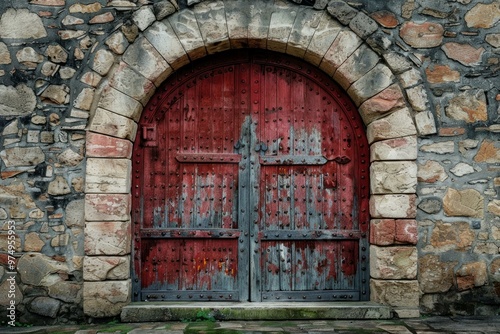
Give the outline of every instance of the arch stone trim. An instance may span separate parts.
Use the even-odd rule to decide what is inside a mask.
[[[161,83],[174,71],[191,62],[206,55],[239,48],[260,48],[290,54],[318,67],[341,85],[356,104],[367,128],[367,135],[371,148],[371,196],[370,201],[371,227],[371,300],[398,307],[418,307],[418,283],[416,275],[416,260],[403,269],[388,265],[399,252],[416,254],[416,183],[417,130],[412,109],[398,83],[398,76],[364,40],[374,31],[360,28],[358,20],[346,27],[330,14],[334,11],[319,10],[282,1],[215,0],[202,2],[191,8],[181,10],[160,21],[152,22],[126,50],[104,79],[95,94],[91,120],[87,130],[86,215],[84,275],[84,313],[93,317],[115,316],[131,299],[130,272],[123,273],[123,263],[129,263],[131,230],[130,203],[119,206],[124,196],[134,196],[130,184],[133,160],[131,149],[137,133],[137,123],[144,107]],[[379,240],[375,232],[387,228],[399,240]],[[390,288],[402,293],[401,301],[388,299],[387,294]],[[106,263],[109,270],[103,274],[96,273],[95,262]],[[104,216],[108,217],[100,223],[95,218]],[[99,206],[93,199],[100,195]],[[389,251],[384,251],[383,246],[390,246]],[[429,126],[428,133],[436,130]],[[119,264],[122,272],[116,273]]]

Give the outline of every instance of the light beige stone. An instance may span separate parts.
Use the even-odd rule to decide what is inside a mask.
[[[84,158],[82,154],[76,152],[69,148],[65,149],[62,153],[58,155],[58,161],[64,166],[69,166],[73,167],[78,165],[81,163]]]
[[[285,52],[288,41],[295,19],[297,15],[297,8],[290,4],[286,3],[282,3],[276,7],[271,16],[269,29],[268,33],[267,48],[272,51]]]
[[[418,169],[417,177],[419,182],[432,183],[438,182],[442,182],[448,178],[448,174],[446,172],[444,168],[439,162],[432,160],[428,160],[423,164],[419,164]]]
[[[145,31],[144,35],[151,44],[170,65],[174,69],[178,69],[188,64],[189,63],[189,59],[179,39],[169,22],[167,20],[160,22],[156,22],[149,28]]]
[[[147,29],[156,19],[156,17],[151,6],[141,6],[140,8],[133,12],[132,16],[132,20],[139,29],[141,31],[143,31]]]
[[[328,74],[332,76],[337,69],[360,45],[361,45],[362,41],[355,33],[349,30],[341,30],[338,34],[334,41],[326,53],[323,59],[320,64],[320,68]]]
[[[390,139],[376,142],[371,145],[370,155],[371,161],[386,160],[415,160],[417,157],[417,141],[416,136],[409,136],[394,139]]]
[[[137,122],[139,121],[143,108],[141,104],[136,100],[129,96],[117,90],[110,86],[104,86],[100,92],[100,99],[98,105],[100,107],[131,119]]]
[[[455,120],[462,120],[468,123],[472,123],[480,121],[487,121],[488,119],[486,95],[482,90],[475,91],[466,91],[452,98],[445,110],[448,117]]]
[[[455,143],[452,141],[444,141],[442,142],[438,142],[427,144],[422,145],[420,148],[421,151],[424,152],[442,154],[447,154],[454,153],[455,149]]]
[[[408,100],[410,103],[413,109],[417,111],[425,111],[427,108],[428,103],[428,99],[426,91],[423,85],[418,86],[407,89],[406,88],[407,97],[408,95]]]
[[[489,212],[497,216],[500,216],[500,200],[493,200],[489,202],[487,207],[488,211]],[[499,235],[498,233],[499,237],[498,239],[500,239],[500,233]]]
[[[112,76],[109,82],[110,86],[116,89],[140,102],[144,105],[154,93],[155,89],[154,83],[132,69],[125,63],[121,62],[118,66],[114,67]]]
[[[87,282],[84,282],[83,293],[83,309],[86,316],[100,318],[111,317],[119,315],[123,307],[129,304],[131,300],[131,283],[129,279],[124,281]]]
[[[473,217],[482,218],[484,209],[484,198],[479,191],[472,189],[457,190],[449,187],[443,199],[443,206],[445,215],[450,216],[458,216]]]
[[[117,280],[124,280],[130,278],[130,256],[113,257],[111,256],[87,256],[84,258],[83,275],[84,281],[94,281]]]
[[[114,32],[110,37],[109,36],[105,42],[105,43],[110,49],[110,50],[119,55],[123,54],[127,48],[129,44],[129,43],[122,32],[118,31]]]
[[[77,97],[74,102],[73,107],[83,110],[90,110],[94,97],[94,89],[92,88],[84,88]]]
[[[8,148],[0,152],[0,157],[4,163],[6,167],[34,166],[35,166],[45,161],[45,155],[40,147],[11,147],[13,148]]]
[[[86,255],[125,255],[130,253],[131,233],[131,228],[129,220],[124,222],[86,222],[85,235],[85,241],[84,246]]]
[[[122,60],[129,65],[129,66],[152,82],[158,87],[173,71],[169,64],[166,61],[150,43],[146,38],[140,37],[131,45],[123,55]]]
[[[409,161],[400,161],[396,162],[373,162],[370,167],[370,178],[371,192],[372,194],[411,193],[415,193],[417,184],[417,166],[415,162]]]
[[[183,36],[180,40],[181,44],[191,60],[198,59],[204,57],[207,53],[203,39],[194,14],[191,10],[183,10],[168,17],[168,20],[175,32],[177,36]]]
[[[28,233],[25,237],[24,244],[24,251],[27,252],[41,252],[42,249],[45,245],[45,243],[36,232],[30,232],[32,233]]]
[[[370,274],[372,278],[381,279],[416,279],[417,275],[417,251],[416,247],[401,246],[389,247],[381,247],[372,245],[370,248]]]
[[[230,47],[226,22],[224,4],[222,0],[215,0],[213,1],[201,3],[194,7],[193,11],[197,21],[202,38],[208,54],[224,51],[229,49]]]
[[[101,49],[96,52],[94,56],[93,62],[91,66],[92,69],[99,74],[99,75],[104,76],[108,73],[112,66],[114,62],[114,56],[110,51],[103,49]]]
[[[498,1],[494,1],[491,3],[478,3],[471,9],[466,13],[464,18],[469,28],[483,28],[487,29],[493,27],[500,19],[500,4]]]
[[[59,274],[63,275],[69,272],[68,264],[54,260],[47,256],[39,253],[26,253],[17,261],[17,271],[23,283],[35,286],[48,286],[62,281],[63,279]]]
[[[371,97],[379,93],[392,84],[395,78],[389,68],[383,64],[379,63],[372,69],[356,81],[351,85],[347,92],[357,106],[361,105],[365,101]]]
[[[374,121],[367,126],[367,137],[370,144],[375,141],[416,135],[416,129],[409,111],[406,107],[398,110],[383,118]]]
[[[62,85],[50,85],[42,92],[41,96],[41,100],[46,103],[59,105],[68,104],[70,96],[70,88],[64,84]]]
[[[30,88],[24,84],[20,84],[14,87],[12,86],[6,86],[0,85],[0,116],[15,116],[27,114],[33,112],[35,108],[36,104],[36,97],[34,91]]]
[[[85,219],[88,221],[125,221],[130,219],[131,198],[129,194],[86,194],[85,199]]]
[[[91,121],[90,130],[96,132],[120,138],[124,138],[134,141],[137,131],[137,124],[132,120],[128,118],[114,113],[101,108],[97,108],[96,113]]]
[[[257,2],[255,3],[249,3],[247,11],[248,11],[248,18],[249,18],[247,26],[248,32],[248,47],[266,49],[267,47],[267,40],[268,32],[270,24],[271,17],[274,7],[272,2]],[[240,12],[241,11],[246,9],[239,8]],[[241,1],[240,4],[241,7]]]
[[[372,195],[370,198],[370,213],[373,218],[416,218],[416,205],[415,203],[416,199],[416,195],[405,195],[403,194],[391,195],[385,194],[387,195]]]
[[[113,159],[91,158],[87,158],[86,181],[85,185],[86,189],[86,193],[120,193],[124,194],[129,193],[130,189],[131,161],[127,159]]]
[[[370,281],[371,301],[386,305],[406,307],[418,307],[420,294],[419,291],[419,282],[416,280],[385,280],[371,279]]]
[[[303,58],[313,36],[319,25],[320,21],[322,15],[329,15],[323,11],[316,11],[309,8],[305,7],[298,11],[287,43],[286,53],[296,57]]]
[[[0,42],[0,65],[10,64],[12,61],[9,50],[6,44],[2,42]]]
[[[428,110],[423,111],[419,112],[415,115],[415,122],[419,135],[423,136],[435,134],[437,133],[436,122],[435,124],[434,114]]]
[[[427,254],[419,258],[419,265],[418,263],[420,287],[421,287],[423,293],[438,293],[447,292],[454,284],[454,268],[458,262],[454,261],[441,261],[438,255],[431,254]]]
[[[309,62],[316,66],[318,66],[340,31],[341,31],[342,27],[338,22],[332,19],[330,15],[322,15],[320,21],[308,46],[305,54],[304,59]]]
[[[467,290],[487,284],[488,280],[487,267],[485,262],[481,261],[479,262],[473,262],[467,263],[463,265],[457,270],[456,275],[457,287],[459,291]]]
[[[371,122],[384,116],[391,112],[401,108],[405,106],[405,99],[399,85],[393,84],[374,96],[370,98],[361,104],[359,110],[360,114],[364,121],[366,125],[370,124]]]
[[[248,47],[248,23],[250,20],[248,7],[250,4],[249,2],[225,1],[224,3],[226,16],[226,20],[228,33],[228,37],[230,41],[231,48],[234,49]]]
[[[38,39],[47,37],[47,33],[41,18],[36,13],[32,13],[27,9],[16,9],[7,7],[7,10],[2,15],[0,19],[0,38],[13,39]]]

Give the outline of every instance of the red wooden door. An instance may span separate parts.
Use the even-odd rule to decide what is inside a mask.
[[[361,120],[352,104],[332,81],[314,68],[287,56],[255,51],[241,51],[203,60],[180,72],[166,82],[145,109],[140,125],[140,138],[134,146],[133,210],[134,230],[134,295],[136,300],[233,300],[237,301],[318,300],[366,300],[368,296],[367,234],[368,224],[368,148]]]

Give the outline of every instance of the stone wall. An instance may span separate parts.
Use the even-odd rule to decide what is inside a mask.
[[[423,313],[460,314],[490,314],[498,311],[500,300],[500,145],[499,141],[500,93],[499,82],[500,64],[500,1],[422,1],[302,1],[262,1],[247,20],[258,18],[260,23],[251,26],[243,17],[230,17],[244,1],[40,0],[15,0],[0,3],[0,223],[0,305],[8,305],[8,238],[9,221],[15,221],[16,297],[18,320],[24,323],[81,321],[85,315],[95,317],[117,315],[121,306],[130,301],[130,156],[140,112],[154,90],[171,72],[200,57],[229,48],[256,47],[294,54],[321,68],[342,85],[358,105],[366,125],[371,146],[371,252],[372,300],[399,307],[417,305]],[[185,29],[202,17],[202,33],[179,29],[160,31],[168,36],[161,42],[154,40],[159,22],[172,16]],[[298,10],[305,11],[324,17],[291,34]],[[219,19],[221,6],[230,34],[219,40],[211,20]],[[281,20],[273,31],[263,12],[276,10],[281,9]],[[321,38],[310,45],[311,32],[321,31]],[[384,74],[387,82],[378,92],[374,90]],[[212,28],[215,33],[202,35]],[[377,78],[366,73],[379,73]]]

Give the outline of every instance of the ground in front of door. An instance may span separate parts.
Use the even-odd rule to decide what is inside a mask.
[[[110,323],[97,325],[47,326],[4,328],[0,327],[0,332],[7,334],[40,334],[44,333],[51,334],[94,334],[105,333],[128,334],[271,334],[306,333],[310,334],[341,333],[345,334],[362,333],[421,334],[454,333],[482,334],[487,333],[500,333],[500,316],[495,317],[430,317],[406,320],[402,319],[380,320],[320,320],[298,321],[231,321],[225,322],[203,321],[139,323]]]

